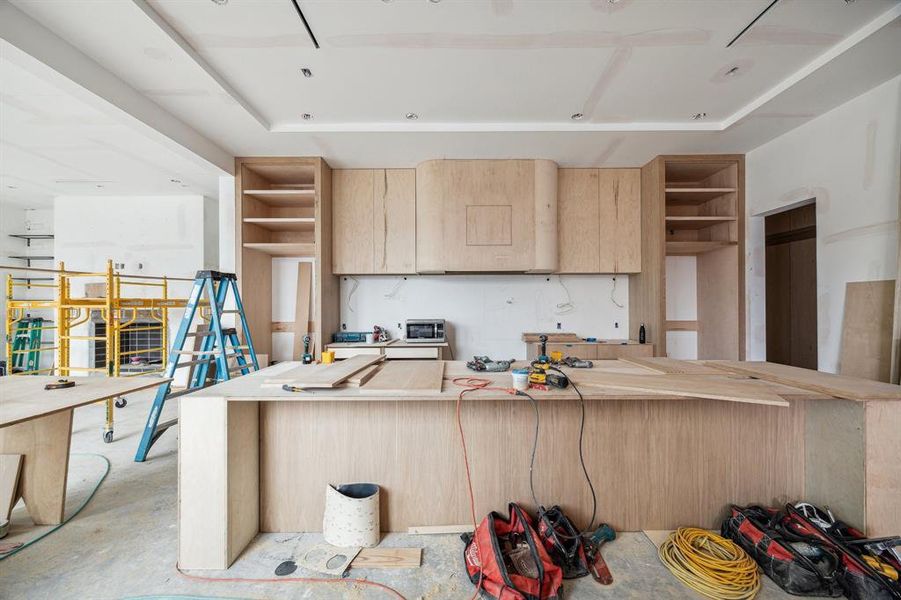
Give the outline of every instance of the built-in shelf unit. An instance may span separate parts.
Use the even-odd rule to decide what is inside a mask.
[[[322,158],[255,157],[236,159],[236,267],[241,295],[257,353],[271,355],[272,313],[271,309],[273,292],[272,261],[276,256],[310,259],[314,262],[311,323],[314,352],[318,355],[338,326],[338,279],[332,273],[331,246],[331,169]]]
[[[671,349],[667,347],[668,333],[675,332],[679,337],[677,358],[722,359],[744,359],[744,159],[742,155],[659,156],[642,168],[642,273],[630,277],[630,335],[635,338],[641,323],[645,324],[649,342],[653,342],[659,356],[675,355],[675,338],[671,338]],[[686,298],[695,298],[693,306],[679,306],[678,314],[667,314],[667,287],[696,286],[690,293],[678,293],[681,303]],[[687,270],[696,274],[696,280],[687,282],[684,277],[667,277],[668,257],[692,257]]]

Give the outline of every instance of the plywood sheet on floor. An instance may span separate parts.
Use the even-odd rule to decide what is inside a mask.
[[[881,281],[850,282],[846,285],[844,314],[839,365],[840,375],[865,378],[885,382],[890,382],[895,283],[894,279]]]

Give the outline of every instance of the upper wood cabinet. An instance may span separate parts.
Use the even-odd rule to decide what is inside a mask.
[[[416,270],[421,273],[449,272],[553,272],[557,266],[557,164],[546,160],[432,160],[418,165],[416,179]]]
[[[351,169],[333,171],[332,190],[333,212],[333,272],[337,274],[407,274],[415,272],[415,211],[416,175],[414,169]]]
[[[559,273],[636,273],[641,271],[641,216],[640,169],[560,169],[558,175],[558,223]]]

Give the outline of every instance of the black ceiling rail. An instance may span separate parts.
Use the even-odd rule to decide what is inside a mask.
[[[728,43],[726,47],[729,48],[752,27],[755,23],[775,5],[779,0],[772,0],[772,2],[762,11],[744,28]]]
[[[311,28],[301,9],[297,0],[291,0],[295,8],[297,13],[301,20],[308,34],[316,49],[320,49],[320,45]]]

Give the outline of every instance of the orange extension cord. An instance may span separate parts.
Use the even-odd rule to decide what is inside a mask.
[[[467,377],[459,377],[452,380],[454,384],[464,388],[458,395],[456,406],[456,416],[460,437],[469,493],[471,517],[473,526],[473,543],[481,564],[481,553],[475,533],[478,526],[475,511],[474,495],[467,449],[461,417],[461,407],[463,398],[466,393],[478,390],[487,390],[500,391],[510,394],[516,394],[515,390],[509,388],[491,387],[491,381],[483,378]],[[480,576],[471,600],[475,600],[480,592],[482,584],[482,573],[480,570]]]

